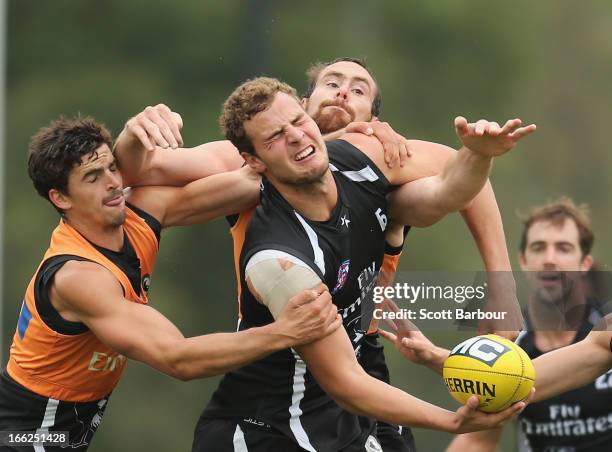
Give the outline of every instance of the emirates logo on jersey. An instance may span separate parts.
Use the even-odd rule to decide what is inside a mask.
[[[348,279],[350,264],[350,259],[346,259],[348,260],[343,261],[340,266],[338,271],[337,282],[335,286],[331,292],[332,295],[336,294],[338,291],[344,287]]]

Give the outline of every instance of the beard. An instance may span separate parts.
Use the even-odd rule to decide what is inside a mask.
[[[349,124],[355,120],[355,111],[347,104],[340,103],[336,101],[323,101],[311,116],[318,126],[322,134],[328,134],[344,128]],[[325,108],[334,106],[339,108]]]
[[[327,166],[322,166],[322,167],[307,174],[303,174],[299,176],[291,176],[287,177],[284,175],[276,175],[275,178],[280,182],[286,185],[292,186],[296,188],[304,189],[307,187],[316,185],[323,182],[323,178],[325,174],[329,168],[328,164]]]
[[[535,281],[534,291],[537,299],[542,303],[550,305],[560,305],[568,301],[570,297],[577,288],[577,284],[575,272],[560,272],[558,283],[550,285],[544,285],[539,281]]]
[[[117,215],[110,219],[110,224],[113,228],[122,226],[125,222],[126,218],[126,214],[125,209],[118,213]]]

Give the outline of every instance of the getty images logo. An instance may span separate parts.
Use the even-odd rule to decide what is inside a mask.
[[[481,361],[491,367],[492,367],[499,358],[511,349],[503,344],[488,338],[478,336],[469,339],[459,344],[452,350],[450,355],[460,355],[470,357]]]

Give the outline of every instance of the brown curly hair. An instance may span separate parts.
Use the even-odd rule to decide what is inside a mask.
[[[267,109],[272,102],[276,93],[285,93],[293,97],[299,102],[300,100],[295,89],[289,85],[277,79],[266,77],[259,77],[252,80],[248,80],[235,89],[224,103],[219,122],[222,131],[227,139],[240,151],[255,155],[255,150],[244,128],[244,122],[251,119],[258,113]]]

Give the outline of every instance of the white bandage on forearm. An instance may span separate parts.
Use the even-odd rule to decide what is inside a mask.
[[[304,290],[313,288],[321,282],[320,277],[308,266],[302,261],[286,253],[273,250],[266,250],[256,253],[249,261],[245,270],[245,276],[250,285],[256,292],[259,299],[270,311],[276,320],[289,299]]]

